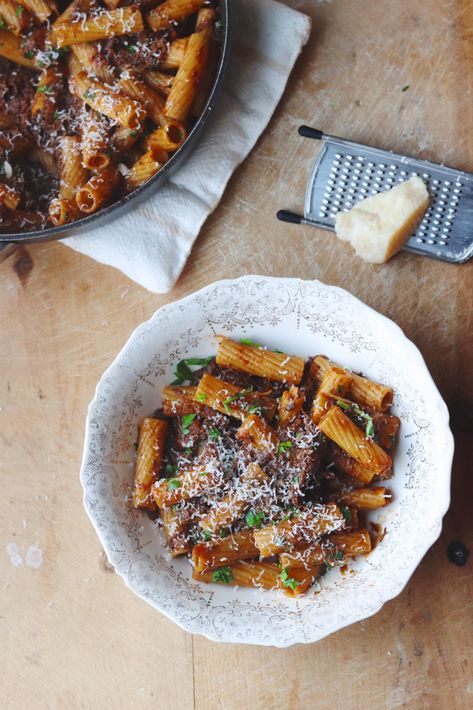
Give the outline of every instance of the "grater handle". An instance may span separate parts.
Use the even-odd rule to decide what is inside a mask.
[[[276,215],[278,220],[285,222],[296,224],[301,224],[303,221],[303,216],[297,214],[290,211],[284,210],[279,210]]]
[[[298,132],[301,136],[313,139],[320,140],[324,137],[323,131],[311,127],[306,125],[299,126]]]

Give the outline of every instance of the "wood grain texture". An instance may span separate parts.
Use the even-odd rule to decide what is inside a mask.
[[[0,265],[1,320],[0,363],[0,471],[3,484],[0,521],[0,597],[2,706],[8,709],[85,708],[191,710],[374,708],[461,709],[473,706],[472,561],[460,569],[446,560],[446,543],[458,538],[473,549],[471,457],[473,453],[473,262],[457,267],[403,253],[382,267],[363,264],[328,232],[277,223],[274,216],[278,208],[302,209],[306,178],[316,151],[316,143],[297,137],[297,126],[304,122],[338,135],[473,170],[473,11],[469,0],[377,0],[335,0],[331,2],[287,0],[313,17],[313,35],[296,67],[278,111],[250,157],[235,173],[220,205],[204,226],[182,277],[172,292],[162,297],[149,294],[114,270],[97,264],[59,244],[32,246]],[[281,650],[216,644],[186,634],[130,593],[106,562],[96,536],[82,508],[79,474],[86,409],[98,379],[135,327],[162,305],[217,279],[248,273],[318,278],[343,287],[397,322],[420,348],[451,411],[457,447],[453,476],[453,499],[440,540],[426,556],[403,593],[376,615],[313,645]],[[9,559],[14,549],[24,563],[16,568]]]

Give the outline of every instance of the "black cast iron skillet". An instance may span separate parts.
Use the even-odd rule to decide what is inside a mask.
[[[14,251],[19,244],[43,242],[64,238],[89,231],[95,227],[110,222],[128,209],[132,209],[155,192],[183,162],[196,143],[197,139],[208,119],[217,99],[222,83],[229,56],[232,24],[231,17],[231,0],[220,0],[219,7],[220,14],[222,51],[213,87],[209,96],[205,109],[193,127],[183,145],[173,154],[169,160],[158,173],[137,189],[111,205],[103,208],[95,213],[75,221],[67,225],[20,233],[0,233],[0,261]]]

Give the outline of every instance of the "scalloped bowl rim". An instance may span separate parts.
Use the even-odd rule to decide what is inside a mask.
[[[173,621],[184,630],[202,635],[210,640],[229,642],[248,643],[284,648],[297,643],[312,643],[353,623],[364,620],[377,613],[387,602],[400,594],[425,555],[438,538],[442,529],[442,520],[450,505],[450,488],[451,472],[454,450],[454,440],[449,425],[449,411],[428,369],[421,352],[396,323],[369,306],[352,294],[341,287],[325,284],[319,280],[257,275],[247,275],[232,279],[222,279],[211,283],[157,309],[151,316],[136,327],[112,362],[102,375],[96,386],[94,396],[88,406],[80,478],[83,489],[83,501],[84,507],[109,560],[125,583],[134,593]],[[358,308],[365,311],[400,339],[404,348],[410,350],[417,369],[426,377],[431,389],[431,393],[436,399],[437,415],[441,417],[444,430],[446,448],[443,452],[444,462],[442,500],[444,504],[437,503],[437,513],[435,521],[430,521],[430,535],[425,538],[423,548],[405,570],[402,578],[397,579],[395,584],[376,602],[342,621],[334,628],[286,642],[280,642],[276,639],[249,640],[220,637],[210,630],[200,629],[196,632],[188,627],[168,609],[164,609],[149,600],[130,580],[108,545],[103,531],[87,499],[88,488],[85,478],[89,453],[89,448],[92,425],[96,411],[99,407],[99,399],[105,380],[113,374],[131,345],[161,316],[178,305],[183,306],[213,290],[256,280],[271,283],[275,285],[279,283],[308,284],[348,297]]]

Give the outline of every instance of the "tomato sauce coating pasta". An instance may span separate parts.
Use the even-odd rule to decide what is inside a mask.
[[[351,384],[356,374],[333,363],[314,379],[314,371],[329,362],[323,355],[307,360],[268,349],[247,339],[237,342],[224,338],[225,352],[231,354],[232,367],[227,364],[228,357],[188,358],[176,364],[176,380],[163,388],[163,409],[155,411],[154,419],[167,427],[164,441],[161,428],[155,448],[161,454],[159,470],[153,469],[154,480],[144,503],[136,496],[137,485],[143,486],[143,443],[140,438],[137,477],[131,504],[149,512],[164,531],[166,544],[172,556],[187,555],[194,569],[193,578],[200,582],[278,589],[291,598],[307,592],[315,581],[331,569],[345,564],[349,558],[370,553],[372,544],[364,512],[387,506],[391,500],[390,490],[375,483],[392,469],[391,450],[401,422],[384,408],[382,413],[351,398]],[[392,390],[357,373],[357,392],[383,388],[392,395]],[[151,451],[150,420],[140,429]],[[314,420],[314,402],[319,406],[323,395],[323,412]],[[245,356],[236,360],[239,351]]]

